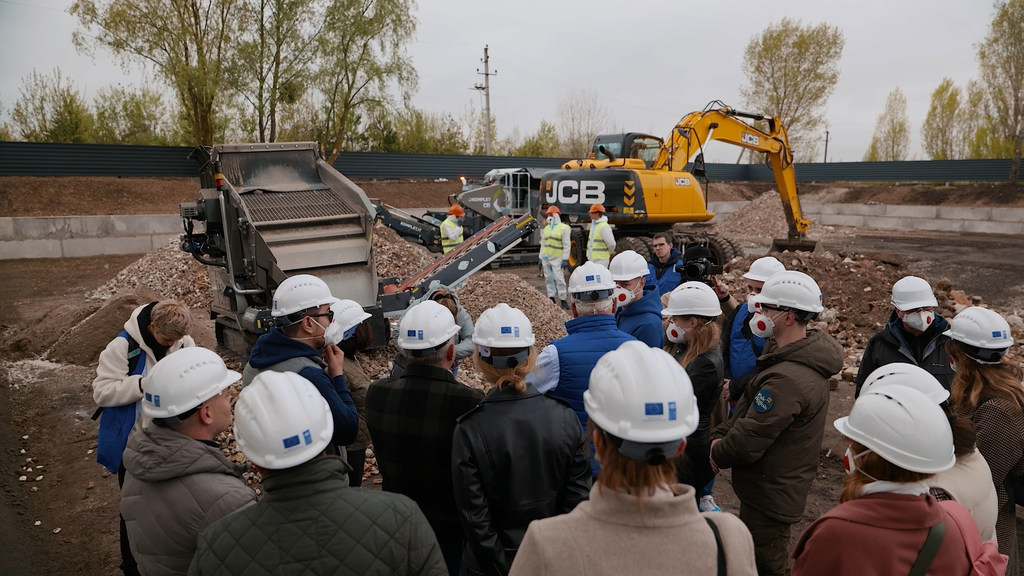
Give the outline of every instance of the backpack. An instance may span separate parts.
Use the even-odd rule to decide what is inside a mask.
[[[112,474],[117,474],[121,465],[121,459],[127,443],[128,436],[136,421],[138,410],[138,402],[131,404],[113,407],[99,407],[92,416],[93,420],[100,419],[97,440],[96,460],[108,471]],[[126,340],[128,344],[127,365],[127,375],[142,375],[146,367],[146,352],[140,348],[139,343],[123,329],[117,336]]]
[[[979,529],[967,510],[961,505],[954,501],[940,501],[939,503],[947,515],[957,526],[963,536],[968,556],[972,564],[970,576],[1001,576],[1005,574],[1008,563],[1008,557],[999,553],[997,543],[992,541],[981,542]]]

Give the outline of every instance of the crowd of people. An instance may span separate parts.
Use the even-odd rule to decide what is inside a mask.
[[[685,280],[679,268],[707,249],[677,251],[670,234],[657,235],[650,261],[602,236],[599,204],[587,260],[565,279],[569,232],[550,210],[540,255],[550,299],[570,312],[565,336],[539,347],[525,312],[498,302],[473,321],[450,286],[434,285],[405,311],[393,336],[398,353],[390,376],[371,382],[355,356],[374,340],[367,314],[355,301],[337,299],[323,281],[309,274],[289,277],[275,290],[271,330],[259,337],[241,374],[228,369],[217,353],[195,346],[189,309],[171,300],[139,306],[101,355],[93,394],[102,411],[98,458],[121,482],[122,570],[125,574],[710,574],[1018,574],[1016,504],[1024,498],[1024,391],[1021,368],[1004,357],[1014,342],[1007,322],[992,310],[970,306],[948,321],[937,315],[934,292],[924,279],[909,276],[893,284],[890,320],[868,344],[856,379],[857,397],[851,413],[832,423],[847,445],[841,501],[792,541],[791,526],[802,519],[827,425],[828,379],[843,369],[843,348],[814,323],[828,302],[814,279],[767,256],[754,261],[743,276],[747,297],[739,302],[717,276]],[[215,439],[229,429],[263,485],[260,497],[242,481],[243,467],[225,457]],[[715,477],[728,469],[740,508],[724,513],[713,498]],[[457,363],[468,356],[487,384],[485,391],[459,383]],[[360,488],[370,443],[382,480],[381,491]],[[233,410],[226,390],[238,380],[243,386]]]

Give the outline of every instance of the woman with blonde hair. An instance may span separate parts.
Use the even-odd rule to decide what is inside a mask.
[[[1014,342],[1008,323],[997,313],[981,307],[969,307],[957,314],[945,334],[951,338],[945,346],[955,373],[952,385],[950,403],[955,412],[972,420],[976,428],[978,449],[988,463],[998,502],[996,534],[1000,552],[1010,557],[1006,576],[1018,576],[1020,558],[1017,553],[1018,537],[1016,526],[1016,501],[1024,500],[1024,495],[1015,493],[1013,484],[1024,476],[1024,390],[1021,367],[1003,360],[1005,353]]]
[[[588,435],[593,442],[602,468],[588,500],[566,515],[531,523],[511,573],[531,576],[573,574],[603,575],[646,574],[755,575],[753,540],[747,527],[734,515],[722,512],[702,514],[697,509],[694,487],[676,483],[674,460],[684,452],[688,438],[697,427],[699,417],[692,387],[684,369],[663,350],[651,348],[639,341],[628,341],[603,356],[592,371],[584,400],[588,418]]]
[[[541,394],[524,379],[534,368],[537,354],[531,323],[522,311],[502,303],[481,313],[474,330],[475,366],[493,387],[478,406],[460,418],[454,433],[452,455],[452,468],[455,499],[467,545],[461,562],[461,574],[507,574],[528,526],[531,521],[569,512],[588,495],[591,473],[579,419],[569,405]]]
[[[721,394],[724,380],[724,364],[720,340],[720,326],[714,321],[722,312],[718,296],[704,283],[691,281],[682,284],[670,293],[666,307],[661,314],[669,320],[665,350],[673,356],[685,370],[692,383],[700,417],[697,429],[687,440],[686,458],[677,460],[677,480],[694,486],[699,492],[698,508],[702,511],[720,511],[712,495],[714,475],[710,462],[710,428],[712,412]]]

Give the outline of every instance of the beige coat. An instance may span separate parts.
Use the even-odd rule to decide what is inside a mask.
[[[996,539],[995,529],[998,509],[996,490],[991,480],[991,473],[988,463],[978,450],[957,457],[955,466],[951,469],[937,474],[925,480],[930,488],[941,488],[967,509],[979,528],[980,536],[983,541]]]
[[[697,574],[714,576],[717,572],[717,550],[713,533],[704,518],[710,519],[718,527],[724,547],[728,574],[732,576],[756,575],[752,538],[745,525],[731,513],[698,513],[693,487],[680,484],[672,486],[676,497],[644,498],[642,512],[635,496],[601,488],[598,481],[590,491],[590,501],[582,502],[568,514],[532,522],[511,568],[510,576],[559,575],[576,574],[620,576],[632,574],[654,575],[663,574]]]

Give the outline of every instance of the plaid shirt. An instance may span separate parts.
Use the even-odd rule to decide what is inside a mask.
[[[404,494],[417,502],[440,539],[448,532],[457,537],[462,537],[454,498],[451,465],[453,436],[457,418],[475,407],[483,398],[483,392],[458,383],[448,370],[426,365],[410,364],[402,378],[378,380],[369,387],[366,400],[366,418],[383,483],[382,490]]]

